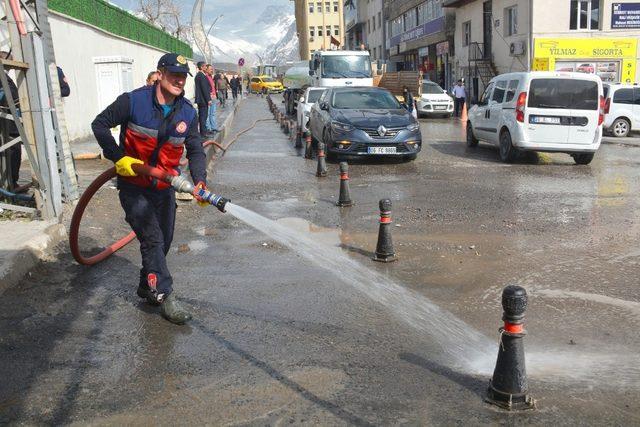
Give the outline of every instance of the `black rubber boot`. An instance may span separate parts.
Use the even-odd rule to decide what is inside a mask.
[[[161,307],[161,315],[167,320],[175,324],[183,324],[192,319],[192,315],[177,302],[173,293],[172,293],[162,302]]]

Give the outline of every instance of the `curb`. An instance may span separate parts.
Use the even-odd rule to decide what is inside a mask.
[[[41,233],[27,241],[27,242],[4,262],[0,266],[0,296],[5,291],[15,285],[34,267],[51,255],[55,246],[62,241],[67,238],[67,232],[64,224],[54,223],[49,226]]]

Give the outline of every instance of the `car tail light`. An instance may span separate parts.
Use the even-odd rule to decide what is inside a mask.
[[[600,96],[599,103],[599,109],[598,126],[602,125],[604,121],[605,110],[606,108],[605,104],[605,100],[603,96]]]
[[[609,114],[611,102],[611,98],[607,98],[605,102],[604,113],[605,114]]]
[[[521,92],[518,97],[515,112],[516,110],[516,120],[521,123],[524,122],[525,110],[526,101],[527,97],[527,93],[525,92]]]

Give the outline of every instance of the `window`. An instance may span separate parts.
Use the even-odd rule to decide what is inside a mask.
[[[372,25],[372,31],[374,31],[374,33],[376,29],[376,25],[375,16],[371,19]]]
[[[396,36],[402,34],[403,30],[403,16],[401,15],[393,20],[391,23],[391,32],[392,36]]]
[[[332,107],[339,109],[397,109],[401,108],[399,102],[391,93],[386,90],[367,88],[365,89],[356,89],[348,91],[342,91],[334,93],[332,100]]]
[[[310,2],[309,5],[309,13],[314,13],[314,4]]]
[[[331,3],[329,2],[325,2],[325,12],[327,13],[331,13]]]
[[[501,104],[503,101],[507,85],[507,81],[505,80],[501,80],[496,83],[492,98],[492,100],[496,103]]]
[[[310,37],[314,37],[315,35],[315,29],[314,27],[310,27],[309,29],[309,33]]]
[[[494,85],[494,83],[490,83],[486,88],[479,102],[479,105],[487,105],[488,103],[489,98]]]
[[[634,104],[636,105],[640,105],[640,90],[639,88],[635,88],[634,91]]]
[[[377,57],[376,55],[377,49],[375,46],[373,49],[373,59],[376,59]]]
[[[318,28],[317,26],[317,33],[319,37],[323,37],[323,27],[319,26]]]
[[[600,5],[600,0],[571,0],[570,11],[570,30],[599,30]]]
[[[326,27],[326,33],[325,33],[327,37],[331,36],[331,27],[332,26],[328,25]]]
[[[511,80],[509,83],[507,90],[505,99],[504,103],[512,101],[515,97],[515,94],[519,84],[519,80]]]
[[[418,6],[417,11],[418,17],[417,17],[419,25],[423,24],[427,22],[427,13],[426,15],[427,10],[427,6],[428,2],[424,2]]]
[[[599,103],[598,85],[595,81],[563,78],[549,79],[540,78],[531,80],[528,101],[528,107],[536,108],[557,109],[597,110]]]
[[[381,12],[378,12],[378,27],[380,28],[382,27],[381,20]]]
[[[413,8],[408,11],[404,13],[404,31],[407,31],[416,27],[417,25],[417,8]]]
[[[615,92],[613,97],[613,101],[614,103],[625,104],[633,104],[633,89],[629,88],[630,89],[620,89]]]
[[[338,13],[339,9],[339,4],[338,2],[334,2],[333,5],[333,11],[334,13]]]
[[[371,31],[371,27],[370,20],[367,20],[367,33],[370,33]]]
[[[504,19],[506,36],[511,36],[517,34],[517,6],[512,6],[514,7],[505,8]]]
[[[340,34],[340,30],[339,26],[335,25],[337,26],[334,26],[334,34],[335,36],[339,36]]]
[[[322,13],[322,4],[321,2],[317,2],[316,5],[316,9],[317,13]]]
[[[322,77],[325,78],[339,77],[348,78],[360,77],[369,78],[371,77],[371,64],[368,56],[331,55],[333,56],[326,56],[323,60]]]
[[[464,46],[468,46],[471,42],[471,21],[467,21],[462,24],[462,36],[463,34],[462,41],[462,45]]]

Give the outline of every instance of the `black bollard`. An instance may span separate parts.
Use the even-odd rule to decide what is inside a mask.
[[[392,262],[397,260],[392,241],[391,232],[392,221],[391,214],[392,202],[388,199],[383,199],[379,201],[380,217],[380,221],[378,238],[376,250],[373,259],[374,261],[383,262]]]
[[[290,120],[285,116],[283,122],[283,131],[285,135],[289,135],[290,131]]]
[[[502,299],[504,327],[500,328],[500,342],[495,370],[488,389],[486,401],[490,403],[509,410],[523,410],[535,408],[535,400],[528,393],[528,384],[525,366],[524,337],[526,333],[523,326],[524,315],[527,305],[527,296],[526,291],[522,286],[510,285],[503,289]]]
[[[340,168],[340,188],[339,199],[336,206],[344,207],[348,207],[354,205],[350,197],[349,181],[348,170],[348,162],[340,162],[339,166]]]
[[[311,159],[312,157],[312,138],[310,130],[306,135],[305,138],[305,153],[304,155],[305,159]]]
[[[301,127],[297,127],[296,137],[295,142],[295,148],[302,148],[302,131]]]
[[[320,142],[317,149],[317,168],[316,177],[325,177],[327,174],[327,170],[324,151],[325,147],[324,143]]]

